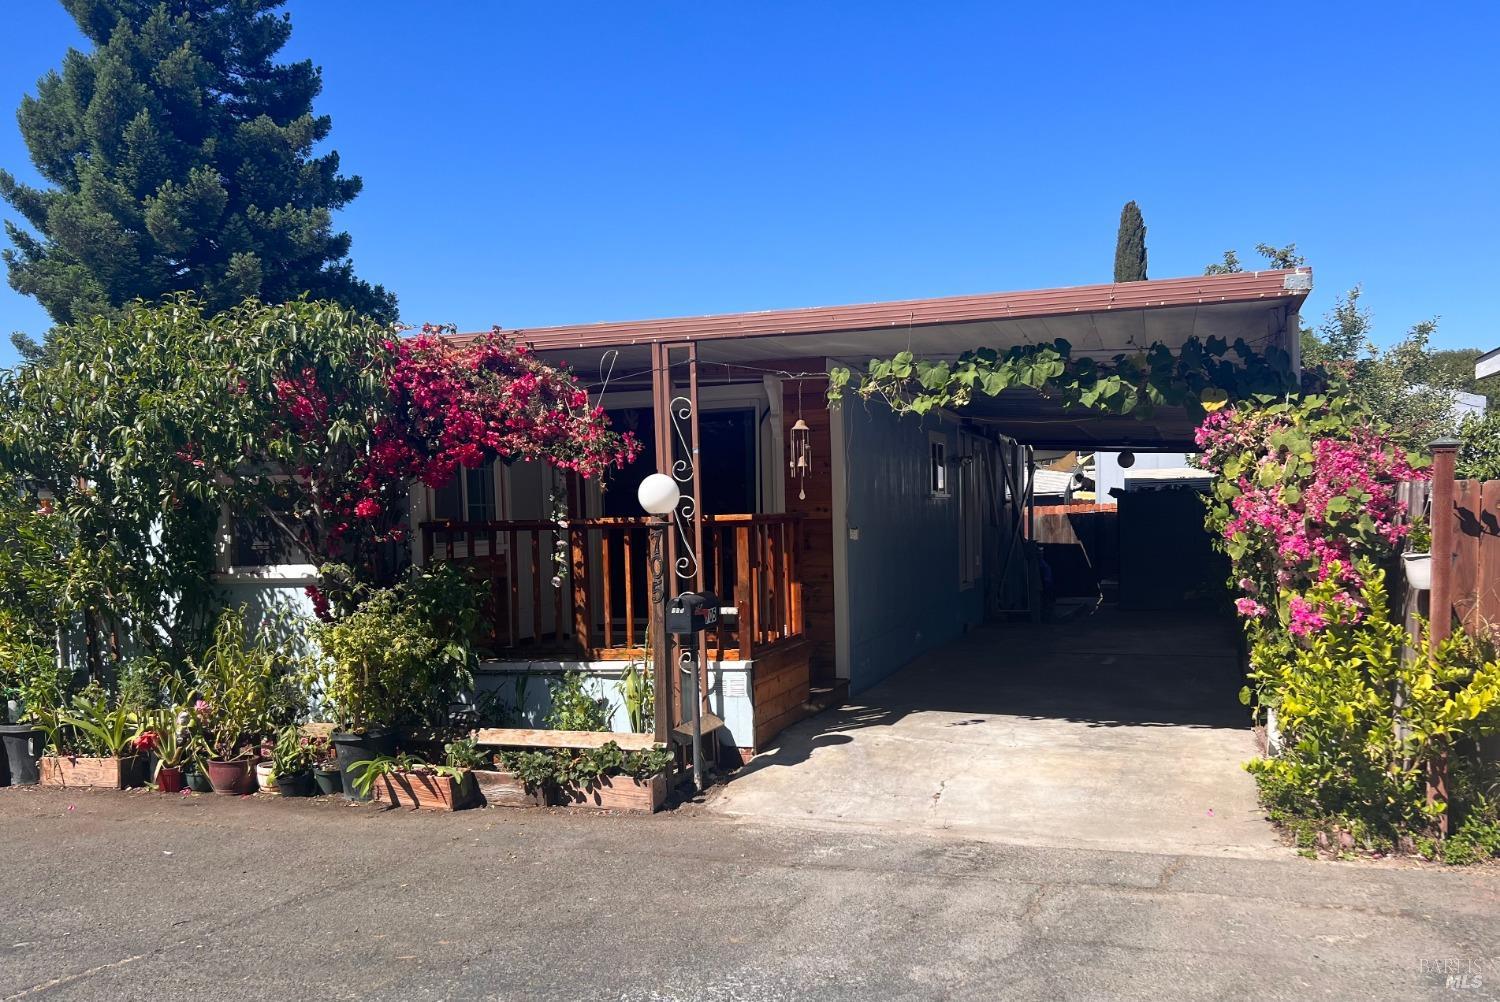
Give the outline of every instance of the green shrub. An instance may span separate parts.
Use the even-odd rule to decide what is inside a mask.
[[[1394,843],[1402,833],[1427,831],[1445,807],[1471,808],[1483,802],[1482,785],[1467,766],[1479,741],[1500,728],[1500,664],[1461,630],[1440,644],[1431,644],[1424,629],[1414,657],[1403,658],[1407,630],[1390,621],[1382,572],[1367,563],[1360,564],[1359,617],[1339,616],[1326,605],[1328,625],[1297,644],[1268,632],[1252,654],[1252,676],[1268,704],[1275,706],[1285,748],[1277,757],[1252,761],[1247,768],[1255,775],[1264,805],[1304,845],[1303,833],[1292,822],[1313,822],[1313,831],[1338,829],[1353,833],[1365,846]],[[1440,759],[1451,764],[1450,805],[1427,803],[1425,782],[1428,766]],[[1321,600],[1317,587],[1309,593],[1315,606]]]
[[[1491,480],[1500,479],[1500,411],[1492,411],[1481,417],[1468,416],[1464,420],[1459,431],[1460,445],[1456,468],[1457,476],[1464,479]]]
[[[370,592],[352,613],[318,628],[316,638],[321,651],[320,665],[326,681],[325,695],[336,724],[352,730],[403,724],[440,724],[446,721],[453,698],[473,688],[473,668],[477,660],[472,641],[481,606],[477,587],[458,568],[443,563],[430,570],[421,570],[399,586]]]
[[[1442,850],[1443,862],[1452,865],[1467,865],[1500,858],[1500,821],[1493,817],[1485,817],[1472,813],[1453,835],[1444,842]]]
[[[558,680],[549,681],[551,704],[546,719],[546,725],[549,729],[569,731],[609,731],[612,714],[611,706],[607,698],[594,696],[589,693],[587,678],[581,672],[567,672]]]

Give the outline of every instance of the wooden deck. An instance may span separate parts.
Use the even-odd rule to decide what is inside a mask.
[[[600,661],[638,661],[647,658],[650,577],[646,559],[651,521],[644,518],[593,518],[566,521],[425,522],[421,525],[423,561],[451,561],[473,568],[490,586],[486,612],[488,649],[496,658],[577,658]],[[805,546],[801,514],[704,516],[703,525],[703,577],[725,608],[733,609],[708,636],[708,653],[714,660],[749,660],[804,635],[806,616],[801,569]]]

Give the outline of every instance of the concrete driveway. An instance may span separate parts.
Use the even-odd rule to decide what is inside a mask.
[[[1232,623],[1179,613],[1126,613],[1107,607],[1059,622],[985,627],[912,664],[839,708],[791,727],[723,789],[711,808],[727,816],[757,820],[888,829],[950,829],[972,838],[1009,843],[1249,857],[1286,854],[1257,806],[1253,781],[1241,766],[1255,753],[1247,714],[1236,698],[1241,685]]]

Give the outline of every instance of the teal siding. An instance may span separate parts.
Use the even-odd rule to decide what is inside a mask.
[[[958,439],[954,425],[937,418],[898,418],[881,405],[852,402],[844,406],[847,522],[860,538],[842,541],[847,548],[850,691],[857,692],[874,684],[914,658],[958,636],[983,618],[983,587],[960,588],[959,500],[956,496],[934,497],[929,486],[929,433],[942,433],[950,456],[957,455]]]

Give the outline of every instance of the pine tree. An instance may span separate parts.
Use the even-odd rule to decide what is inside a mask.
[[[287,0],[62,0],[93,49],[66,53],[61,72],[50,72],[21,104],[18,119],[33,162],[48,185],[33,187],[0,170],[0,193],[32,228],[5,223],[13,248],[4,252],[12,288],[37,298],[56,322],[68,323],[111,311],[137,298],[154,299],[175,291],[193,290],[216,312],[252,296],[275,303],[303,295],[332,299],[382,320],[395,319],[395,296],[356,278],[349,258],[350,236],[333,228],[332,215],[360,193],[361,179],[342,175],[337,152],[312,152],[330,133],[331,119],[312,114],[313,99],[322,91],[321,72],[310,62],[274,63],[292,30],[288,14],[276,12]]]
[[[1146,228],[1139,207],[1133,199],[1122,207],[1118,231],[1114,267],[1114,282],[1125,282],[1144,281],[1147,277],[1147,251],[1145,242]]]

